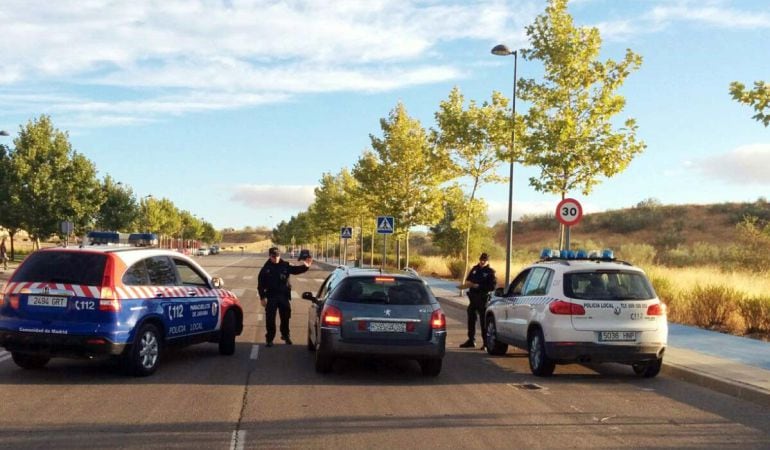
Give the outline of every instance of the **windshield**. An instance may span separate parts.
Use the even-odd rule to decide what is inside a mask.
[[[430,296],[423,282],[419,280],[384,276],[368,276],[366,277],[350,277],[343,280],[334,290],[331,294],[330,299],[350,303],[361,303],[403,305],[425,305],[430,304]]]
[[[565,294],[569,297],[579,299],[625,300],[647,300],[655,297],[652,287],[644,274],[636,271],[590,271],[588,272],[573,272],[564,274],[564,286]]]
[[[103,278],[105,265],[107,256],[99,253],[71,252],[60,251],[52,252],[33,252],[17,270],[11,281],[18,282],[46,282],[93,286],[97,286],[101,284]]]

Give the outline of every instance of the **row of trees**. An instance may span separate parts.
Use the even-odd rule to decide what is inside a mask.
[[[625,100],[617,91],[630,73],[641,66],[641,57],[628,49],[622,60],[599,61],[601,39],[596,28],[575,27],[567,9],[568,0],[550,0],[546,10],[526,29],[531,47],[518,52],[525,60],[542,61],[544,68],[543,80],[520,78],[518,96],[529,104],[528,112],[511,119],[510,100],[498,92],[493,92],[490,100],[479,104],[473,100],[466,101],[459,88],[454,88],[435,113],[436,127],[428,130],[408,114],[405,106],[400,103],[380,123],[382,138],[370,134],[371,148],[366,150],[350,171],[345,168],[335,175],[328,173],[322,175],[314,203],[305,211],[276,227],[273,239],[285,245],[292,237],[303,242],[317,242],[329,236],[336,236],[341,226],[370,221],[363,228],[371,231],[373,216],[392,215],[396,218],[398,234],[406,241],[406,264],[409,264],[408,232],[415,226],[430,226],[436,240],[452,253],[463,252],[467,273],[472,242],[481,243],[489,233],[486,223],[486,203],[478,197],[478,191],[484,184],[508,181],[497,174],[500,165],[511,161],[540,168],[540,175],[529,179],[529,184],[537,191],[562,196],[577,189],[587,196],[602,177],[610,177],[624,170],[635,156],[644,150],[646,144],[636,139],[636,122],[629,118],[616,128],[611,120],[625,107]],[[511,137],[515,130],[516,142],[513,146]]]
[[[18,136],[13,142],[13,148],[0,145],[0,226],[9,232],[11,239],[11,254],[14,255],[14,237],[18,231],[25,230],[33,240],[35,247],[39,247],[40,240],[55,235],[64,238],[60,225],[63,220],[73,222],[75,235],[82,235],[91,230],[134,231],[148,231],[188,239],[199,239],[212,243],[222,238],[212,225],[175,206],[170,200],[149,197],[138,200],[130,187],[107,176],[100,180],[94,163],[71,147],[67,133],[56,129],[48,116],[43,115],[21,127]]]

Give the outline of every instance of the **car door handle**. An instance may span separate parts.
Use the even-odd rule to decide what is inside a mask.
[[[193,290],[188,290],[187,292],[188,296],[193,297],[197,296],[197,292]]]
[[[165,296],[163,292],[164,291],[156,291],[155,293],[155,297],[158,298],[163,298]]]

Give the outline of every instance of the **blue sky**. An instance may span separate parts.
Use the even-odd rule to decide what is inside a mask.
[[[132,186],[137,196],[165,197],[218,227],[273,226],[308,207],[321,174],[351,167],[370,145],[369,134],[380,136],[379,122],[399,101],[427,128],[434,126],[433,114],[454,85],[468,98],[485,101],[494,89],[511,96],[513,59],[492,56],[489,49],[501,42],[512,48],[527,48],[525,28],[547,6],[545,0],[347,0],[261,0],[69,1],[3,0],[0,4],[0,128],[12,134],[0,140],[8,145],[23,123],[47,113],[59,129],[68,131],[74,148],[93,161],[100,173]],[[572,192],[588,212],[628,207],[649,198],[675,204],[753,201],[770,193],[770,129],[751,119],[751,108],[735,103],[727,93],[730,81],[770,80],[770,1],[573,0],[568,7],[577,25],[599,27],[603,39],[602,58],[620,59],[627,47],[644,57],[641,69],[631,74],[621,91],[628,103],[619,119],[634,117],[647,148],[623,173],[604,181],[588,196]],[[516,166],[514,178],[514,214],[552,212],[559,198],[535,192],[526,182],[538,170]],[[491,222],[506,217],[507,184],[487,185],[480,194],[488,202]],[[538,79],[542,70],[539,62],[519,59],[518,76]],[[518,102],[517,113],[528,106]]]

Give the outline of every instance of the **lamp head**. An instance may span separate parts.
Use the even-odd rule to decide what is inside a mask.
[[[8,132],[4,130],[0,130],[0,136],[9,136],[9,133]]]
[[[511,51],[506,45],[502,44],[497,44],[491,51],[492,54],[500,56],[508,56],[515,53],[515,51]]]

